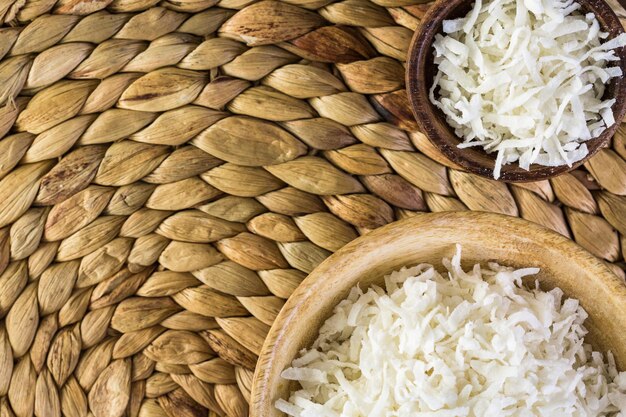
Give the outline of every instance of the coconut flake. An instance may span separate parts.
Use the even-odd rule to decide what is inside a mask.
[[[534,288],[525,287],[521,282],[540,272],[538,268],[512,269],[493,263],[466,271],[461,268],[460,246],[451,260],[444,259],[445,275],[426,264],[394,272],[384,278],[385,289],[374,287],[364,291],[357,287],[337,305],[332,316],[324,324],[316,341],[282,375],[287,379],[299,381],[303,388],[291,393],[289,400],[279,399],[275,407],[291,417],[407,417],[411,416],[456,417],[500,416],[523,417],[626,417],[626,372],[618,372],[611,352],[605,357],[584,343],[586,313],[577,300],[565,298],[561,289],[543,292],[535,281]]]
[[[573,163],[587,156],[587,147],[581,145],[616,123],[610,108],[615,100],[602,100],[606,85],[611,79],[624,76],[618,66],[607,67],[608,63],[619,60],[613,49],[626,46],[626,34],[601,43],[609,35],[600,31],[600,25],[593,13],[583,14],[577,11],[581,6],[574,1],[510,0],[476,1],[468,16],[443,22],[444,35],[438,34],[433,43],[438,70],[429,93],[430,101],[441,109],[450,125],[463,140],[459,147],[481,146],[488,152],[498,152],[494,169],[494,178],[500,177],[501,165],[518,161],[522,168],[529,169],[532,163],[553,166]],[[507,147],[498,146],[506,141]]]

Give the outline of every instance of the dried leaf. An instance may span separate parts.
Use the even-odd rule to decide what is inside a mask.
[[[318,196],[290,187],[286,187],[277,191],[258,196],[258,200],[268,209],[274,212],[290,216],[294,216],[312,213],[327,210]]]
[[[65,15],[53,15],[47,14],[39,17],[25,27],[21,32],[17,40],[11,50],[11,55],[20,55],[43,51],[54,45],[65,36],[79,19],[77,16]]]
[[[320,212],[294,218],[295,222],[309,240],[318,246],[333,252],[339,249],[346,244],[359,236],[354,229],[354,228],[334,215],[329,213]],[[266,279],[262,274],[261,276],[265,281]]]
[[[248,229],[254,233],[272,240],[280,242],[287,242],[305,240],[305,236],[301,232],[291,218],[280,214],[272,213],[265,213],[250,220],[247,224]]]
[[[26,262],[23,261],[11,262],[0,276],[0,317],[4,317],[9,311],[28,283],[28,271]]]
[[[235,298],[231,296],[214,291],[207,287],[202,285],[202,286],[187,288],[172,296],[175,302],[185,309],[195,313],[211,317],[220,316],[239,316],[248,314],[247,310]]]
[[[157,3],[154,1],[146,7],[138,10],[147,9],[147,10],[132,17],[114,37],[122,39],[154,40],[165,34],[172,32],[186,19],[188,15],[182,13],[178,13],[161,7],[150,7]],[[130,10],[117,10],[120,11],[132,11]],[[113,8],[114,12],[117,9]]]
[[[92,387],[98,377],[109,364],[111,360],[112,351],[115,341],[114,339],[110,339],[103,342],[98,345],[86,350],[81,356],[75,371],[75,375],[78,382],[85,391],[89,391]]]
[[[264,0],[247,7],[237,13],[220,27],[220,34],[226,37],[245,42],[250,46],[270,44],[295,38],[325,24],[324,19],[317,14],[283,2],[268,0]]]
[[[166,268],[172,271],[185,272],[197,270],[214,265],[223,260],[223,258],[217,250],[208,244],[201,244],[172,241],[164,250],[159,257],[159,263]]]
[[[246,348],[257,355],[260,355],[265,339],[271,327],[253,317],[239,318],[238,317],[222,318],[218,317],[216,320],[222,329],[233,338],[239,339],[241,344]],[[245,335],[245,337],[241,337],[241,335]]]
[[[263,84],[271,87],[287,95],[302,99],[310,98],[338,93],[347,90],[342,81],[330,72],[324,69],[309,65],[294,64],[284,66],[274,71],[262,80]]]
[[[198,207],[198,209],[208,214],[225,220],[242,223],[247,221],[251,218],[266,211],[262,204],[251,198],[232,196],[225,196],[215,201]]]
[[[176,416],[177,417],[204,417],[206,414],[206,410],[184,391],[184,390],[180,388],[158,398],[158,402],[167,414],[170,417]]]
[[[103,145],[81,146],[68,154],[47,174],[41,179],[41,186],[37,195],[36,203],[44,205],[51,205],[59,203],[65,200],[81,190],[85,189],[94,177],[103,158],[107,149]]]
[[[235,97],[250,86],[249,82],[242,79],[225,76],[218,76],[206,85],[200,94],[193,103],[202,106],[212,109],[221,109]]]
[[[394,21],[384,8],[366,0],[344,0],[344,1],[333,3],[324,7],[319,10],[320,14],[329,21],[338,25],[342,25],[372,27],[389,26],[394,25]]]
[[[143,351],[143,349],[147,346],[155,339],[167,329],[158,325],[154,326],[139,330],[125,333],[118,339],[114,346],[113,353],[113,359],[125,358]]]
[[[93,252],[113,240],[118,234],[125,217],[117,216],[101,216],[87,226],[62,241],[58,249],[56,260],[62,262],[80,258]]]
[[[204,41],[182,59],[178,65],[181,68],[195,70],[207,70],[218,67],[229,62],[236,57],[248,49],[242,43],[226,38],[213,38]]]
[[[191,103],[200,93],[207,81],[206,76],[202,73],[194,71],[174,68],[169,67],[153,71],[134,81],[123,93],[118,103],[119,107],[133,110],[148,111],[167,111]]]
[[[69,298],[77,278],[79,265],[79,261],[58,263],[54,264],[44,271],[39,281],[38,292],[38,297],[40,313],[44,316],[54,312],[58,311]]]
[[[11,258],[15,260],[23,259],[31,255],[38,247],[43,233],[44,223],[46,219],[47,210],[43,208],[32,208],[19,218],[10,228],[10,248]]]
[[[231,260],[247,268],[254,270],[259,270],[279,268],[287,268],[288,264],[281,254],[274,242],[259,236],[248,233],[241,233],[234,237],[220,240],[217,244],[218,249],[227,257]]]
[[[281,252],[291,266],[306,273],[310,273],[316,267],[331,254],[324,249],[317,246],[310,242],[290,242],[288,243],[279,243],[278,245]]]
[[[279,163],[289,161],[305,153],[307,148],[294,137],[285,131],[270,123],[255,119],[242,117],[230,117],[216,123],[204,131],[191,142],[201,149],[223,160],[241,165],[252,166],[259,166]]]
[[[218,403],[222,409],[224,409],[227,415],[235,417],[244,417],[248,416],[249,410],[248,404],[243,397],[236,385],[221,385],[215,385],[215,393]]]
[[[518,209],[512,196],[505,183],[491,180],[472,174],[455,170],[450,170],[449,173],[451,183],[457,194],[463,203],[472,210],[495,212],[517,217],[518,215]]]
[[[83,390],[74,377],[71,377],[61,389],[61,409],[64,416],[71,417],[86,417],[88,410],[87,398]]]
[[[306,276],[303,272],[293,269],[276,269],[272,270],[260,271],[258,272],[264,283],[275,296],[286,299],[290,297],[291,295]]]
[[[238,299],[246,308],[251,314],[262,322],[270,326],[271,326],[283,306],[285,301],[277,297],[271,296],[267,296],[263,297],[238,297]]]
[[[118,186],[127,185],[139,180],[147,175],[155,169],[165,158],[169,148],[164,146],[144,144],[128,140],[126,140],[112,144],[107,150],[97,172],[94,182],[101,185],[113,185]]]
[[[210,330],[201,333],[201,336],[206,340],[209,345],[223,360],[236,366],[241,366],[250,369],[254,369],[256,364],[257,358],[254,354],[244,347],[231,337],[221,330]]]
[[[128,215],[132,214],[143,207],[143,206],[153,191],[154,191],[155,185],[137,182],[118,188],[104,212],[107,214],[114,215]]]
[[[322,27],[290,41],[290,43],[283,46],[288,50],[306,59],[322,62],[337,63],[348,63],[374,57],[377,53],[372,47],[356,29],[349,27],[337,25]]]
[[[13,349],[14,357],[20,357],[26,353],[30,347],[34,339],[39,322],[39,314],[37,304],[37,286],[34,282],[24,290],[11,307],[10,311],[6,317],[5,324],[9,340]],[[27,359],[30,367],[30,359]]]
[[[56,386],[50,374],[47,370],[44,370],[38,377],[35,388],[35,399],[34,412],[37,417],[61,417],[61,408],[59,394]]]
[[[225,75],[251,81],[255,81],[260,79],[267,75],[275,69],[283,65],[296,61],[297,57],[283,49],[275,46],[261,46],[252,48],[239,56],[229,63],[222,66],[221,69]]]
[[[26,212],[35,198],[39,189],[39,179],[48,171],[52,164],[50,161],[24,165],[15,169],[0,181],[0,228],[17,220],[22,214]]]
[[[67,379],[73,372],[77,365],[81,354],[81,341],[78,326],[72,328],[64,328],[55,336],[50,347],[50,351],[47,360],[47,366],[58,385],[63,385]]]
[[[194,243],[208,243],[232,236],[244,230],[246,227],[240,224],[223,220],[206,214],[197,210],[188,210],[179,212],[169,217],[163,221],[157,230],[158,233],[170,239]]]
[[[357,142],[346,127],[334,121],[324,118],[315,118],[286,122],[281,125],[291,132],[312,148],[322,150],[328,150],[340,148],[353,144]]]
[[[349,195],[327,196],[323,198],[331,212],[347,222],[357,227],[371,229],[380,227],[394,220],[393,210],[385,202],[374,196],[367,194],[353,194]]]
[[[28,163],[42,161],[49,159],[59,158],[72,148],[80,136],[95,118],[94,114],[75,117],[57,125],[36,136],[35,140],[27,151],[22,161]]]
[[[404,84],[405,69],[398,61],[387,57],[377,57],[372,59],[346,64],[339,64],[338,67],[346,83],[351,90],[358,93],[367,94],[387,93],[402,88]]]
[[[200,282],[190,273],[167,271],[159,271],[153,273],[139,289],[136,294],[143,297],[161,297],[175,294],[186,288],[200,285]]]
[[[545,201],[532,192],[518,187],[513,187],[512,191],[519,208],[521,217],[549,228],[567,237],[571,237],[562,211],[560,208]]]
[[[0,397],[6,396],[9,390],[14,363],[13,362],[13,354],[6,330],[5,330],[3,325],[0,329]]]
[[[103,79],[114,74],[119,71],[134,57],[146,49],[146,46],[144,42],[128,39],[109,39],[97,45],[88,58],[83,61],[69,75],[70,78],[79,79]]]
[[[33,142],[34,136],[31,134],[24,132],[25,133],[20,133],[9,136],[0,141],[0,179],[10,172],[18,164]],[[23,161],[27,163],[31,161]]]
[[[626,216],[623,215],[626,213],[626,197],[618,196],[605,191],[597,194],[599,207],[602,214],[611,225],[623,235],[626,235]]]
[[[97,186],[93,185],[75,194],[69,198],[55,205],[49,213],[46,220],[44,234],[44,238],[48,241],[54,241],[63,239],[76,232],[96,219],[105,208],[113,194],[114,190],[110,188]]]
[[[598,214],[598,206],[590,192],[585,186],[570,173],[565,173],[554,178],[550,181],[555,194],[559,200],[568,206],[587,213],[594,214]]]
[[[100,114],[86,130],[80,139],[79,144],[83,145],[92,144],[96,144],[113,142],[127,137],[138,131],[155,120],[156,116],[154,113],[120,109],[109,109]]]
[[[198,403],[212,411],[222,416],[223,412],[216,401],[213,390],[213,386],[202,381],[193,375],[172,374],[171,377],[179,386],[183,388],[186,393]]]
[[[174,146],[183,144],[198,134],[205,129],[226,116],[225,113],[203,108],[198,106],[189,105],[174,109],[163,113],[152,123],[149,126],[130,136],[132,140],[145,143]]]
[[[25,110],[20,113],[15,126],[18,131],[26,131],[32,133],[38,134],[63,122],[77,115],[85,102],[89,94],[95,89],[97,82],[92,80],[86,81],[71,81],[65,80],[56,83],[38,92],[29,102]]]
[[[610,262],[616,262],[620,256],[620,250],[619,237],[617,232],[607,221],[600,217],[591,214],[583,213],[567,208],[565,212],[575,241],[594,255],[604,259]]]
[[[284,183],[268,172],[261,168],[255,167],[247,167],[230,163],[226,163],[207,172],[201,175],[201,178],[216,188],[226,193],[241,197],[254,197],[267,192],[275,190],[283,186]]]
[[[267,166],[266,169],[272,174],[294,187],[313,194],[324,195],[353,193],[364,192],[362,185],[357,180],[334,167],[326,161],[320,158],[311,156],[305,156],[292,161],[276,165]]]
[[[159,184],[171,183],[196,176],[220,165],[223,161],[209,154],[194,146],[188,145],[176,149],[153,171],[147,176],[143,178],[143,181]]]
[[[33,61],[26,83],[24,87],[28,89],[34,89],[48,86],[58,81],[66,76],[77,66],[88,57],[93,49],[92,44],[81,42],[73,42],[54,46],[37,55]]]
[[[613,151],[609,149],[603,149],[585,163],[585,166],[601,186],[613,194],[622,195],[626,195],[626,161]]]
[[[89,393],[89,406],[95,417],[120,417],[123,415],[130,398],[131,368],[131,362],[127,359],[121,359],[112,362],[100,375]]]
[[[171,183],[158,185],[146,203],[146,207],[151,209],[175,211],[193,207],[221,195],[221,191],[209,185],[197,177],[193,177]]]
[[[196,278],[211,288],[224,293],[236,296],[243,296],[264,295],[269,294],[266,287],[255,272],[234,262],[226,261],[206,268],[194,271],[193,274]]]
[[[373,147],[383,148],[392,150],[405,151],[413,151],[413,147],[412,147],[406,132],[388,123],[376,123],[372,124],[369,124],[354,126],[349,130],[361,141]]]
[[[14,368],[8,393],[8,398],[11,406],[14,412],[17,417],[28,417],[33,415],[35,398],[35,391],[33,388],[36,384],[36,375],[28,356],[23,356],[17,363]]]
[[[364,144],[357,144],[340,149],[323,152],[328,160],[340,168],[349,173],[355,175],[373,175],[390,173],[391,171],[386,161],[377,153],[375,149],[368,145]]]
[[[82,288],[97,284],[119,271],[128,257],[133,242],[131,239],[117,238],[84,257],[81,261],[76,286]]]
[[[286,121],[310,118],[314,117],[316,114],[306,101],[301,100],[282,93],[270,87],[262,86],[250,88],[240,94],[228,104],[227,109],[232,113],[244,115],[272,121]]]
[[[148,346],[144,351],[145,355],[149,358],[157,362],[161,362],[175,364],[189,365],[205,361],[213,356],[212,352],[206,342],[196,334],[188,331],[179,331],[169,330],[161,335]]]
[[[383,150],[380,151],[384,158],[389,162],[393,169],[405,179],[419,188],[425,191],[446,195],[454,195],[454,191],[447,177],[447,173],[445,167],[418,153]]]
[[[344,92],[322,97],[312,98],[310,103],[320,116],[328,118],[344,125],[349,126],[380,121],[380,117],[368,101],[364,95],[351,92]]]
[[[111,327],[123,333],[139,330],[158,324],[162,320],[181,310],[181,308],[173,301],[168,297],[156,298],[131,297],[119,303],[112,318]]]
[[[226,384],[231,384],[236,381],[235,374],[235,369],[233,365],[223,359],[218,357],[207,361],[190,365],[190,369],[194,376],[207,383],[215,384],[219,383]]]

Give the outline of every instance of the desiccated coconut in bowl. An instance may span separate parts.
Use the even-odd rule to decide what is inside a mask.
[[[385,289],[374,287],[364,291],[357,287],[334,310],[333,314],[320,329],[318,338],[309,349],[305,349],[282,374],[283,378],[299,382],[302,388],[292,392],[288,400],[279,399],[274,406],[292,417],[348,417],[565,416],[589,417],[596,416],[626,417],[626,372],[618,372],[610,351],[606,356],[594,350],[584,341],[586,312],[575,299],[565,298],[558,287],[546,293],[535,285],[529,289],[522,282],[540,271],[536,268],[514,269],[491,263],[484,268],[476,264],[470,272],[461,269],[461,254],[459,246],[453,259],[442,261],[448,271],[442,272],[427,264],[402,269],[385,277]]]
[[[623,76],[621,68],[612,64],[619,59],[614,50],[626,44],[626,33],[607,41],[608,34],[601,31],[600,23],[593,13],[580,13],[580,4],[572,0],[561,1],[541,0],[476,0],[471,11],[465,17],[443,21],[443,34],[437,34],[433,43],[434,63],[438,66],[429,94],[430,101],[444,113],[446,121],[462,141],[458,146],[464,148],[477,146],[497,155],[493,175],[497,180],[503,164],[516,163],[527,171],[532,163],[547,166],[571,165],[588,155],[586,141],[597,137],[615,122],[612,108],[616,99],[604,99],[606,87],[612,78]]]

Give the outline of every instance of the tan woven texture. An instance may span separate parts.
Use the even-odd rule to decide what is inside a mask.
[[[428,6],[411,0],[263,0],[0,0],[0,233],[0,417],[42,417],[184,417],[247,416],[252,374],[265,335],[285,300],[308,272],[335,250],[360,235],[398,219],[429,211],[483,210],[523,217],[568,235],[623,276],[626,237],[626,124],[611,144],[583,168],[549,181],[509,186],[464,173],[445,160],[418,130],[408,110],[403,78],[406,49]]]

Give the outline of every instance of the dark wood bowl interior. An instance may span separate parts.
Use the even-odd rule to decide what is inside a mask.
[[[469,171],[492,179],[496,153],[488,154],[479,147],[461,149],[457,146],[461,141],[446,121],[443,112],[431,103],[428,97],[428,92],[432,84],[437,68],[434,62],[433,48],[432,44],[437,33],[442,33],[442,21],[465,16],[473,6],[475,0],[438,0],[431,8],[422,21],[423,23],[414,34],[409,50],[406,75],[406,82],[410,104],[416,120],[432,143],[449,159]],[[549,167],[533,164],[527,172],[514,163],[503,166],[499,180],[510,182],[522,182],[542,180],[562,174],[579,166],[608,144],[624,116],[626,112],[626,81],[623,76],[611,80],[604,95],[605,99],[616,98],[613,110],[616,123],[604,131],[601,135],[586,142],[589,153],[584,159],[570,166],[565,165],[554,167]],[[594,12],[603,30],[609,33],[609,38],[613,38],[625,32],[618,18],[608,4],[603,0],[577,0],[583,13]],[[611,64],[621,66],[626,75],[626,47],[615,50],[620,59]]]

